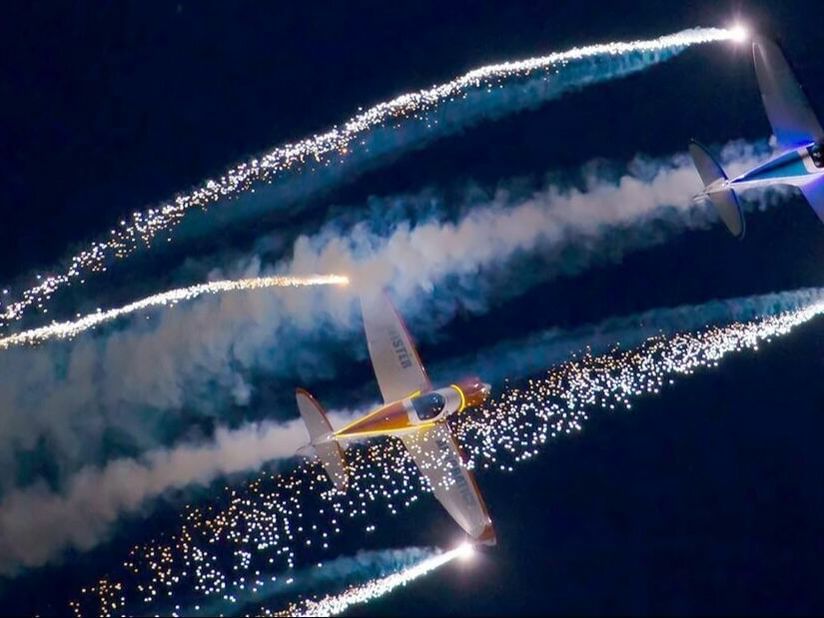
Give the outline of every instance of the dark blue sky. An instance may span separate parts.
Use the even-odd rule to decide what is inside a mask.
[[[780,39],[819,110],[824,107],[823,9],[815,2],[506,2],[324,3],[182,3],[15,3],[6,5],[0,29],[0,186],[0,282],[52,265],[76,244],[105,231],[124,214],[157,202],[254,153],[327,127],[361,107],[453,76],[475,66],[596,41],[653,36],[695,26],[728,25],[737,18]],[[732,359],[719,371],[682,381],[662,396],[641,402],[632,413],[594,419],[583,434],[560,442],[511,476],[481,475],[502,544],[480,560],[476,571],[445,570],[359,612],[428,615],[435,613],[820,613],[824,608],[820,584],[824,506],[823,463],[817,437],[822,435],[822,324],[811,324],[757,354]],[[748,53],[713,46],[689,51],[672,62],[467,131],[355,180],[314,203],[320,222],[329,204],[361,204],[367,197],[532,175],[576,166],[598,157],[625,161],[639,152],[655,156],[682,151],[691,136],[712,144],[768,136]],[[696,232],[577,276],[543,284],[479,317],[463,317],[448,327],[452,341],[483,331],[476,346],[554,326],[572,326],[645,309],[824,284],[824,230],[800,199],[751,218],[744,243],[732,242],[721,229]],[[133,539],[164,529],[175,514],[164,512],[127,528],[109,549],[78,561],[78,570],[55,569],[0,588],[9,609],[55,611],[65,591],[57,586],[44,606],[42,584],[64,576],[67,589],[97,575],[95,560],[112,564]],[[323,388],[344,393],[368,378],[368,366],[353,369],[357,384],[326,384]],[[427,361],[445,360],[455,352],[444,345],[421,351]],[[449,540],[444,523],[433,510],[436,542]],[[197,250],[217,252],[224,241],[216,237]],[[385,530],[380,540],[407,545]],[[401,530],[426,544],[427,534]],[[146,273],[169,265],[145,264]]]

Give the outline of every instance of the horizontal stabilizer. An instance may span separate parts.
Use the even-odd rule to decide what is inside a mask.
[[[320,460],[328,476],[338,490],[345,491],[347,486],[347,475],[343,451],[337,441],[330,437],[332,427],[318,401],[309,393],[303,389],[297,389],[296,394],[297,405],[310,437],[310,446],[314,448],[314,453]],[[308,453],[311,449],[304,448],[298,452]]]
[[[814,180],[800,187],[802,193],[821,221],[824,222],[824,177],[820,176]]]
[[[335,439],[330,441],[315,445],[315,453],[320,460],[328,476],[338,491],[343,491],[347,490],[348,480],[343,452],[343,450]]]
[[[705,146],[694,140],[689,143],[689,151],[696,169],[706,189],[721,180],[726,180],[727,176],[721,166],[711,155]]]
[[[785,148],[795,148],[824,139],[824,131],[782,51],[775,42],[762,38],[753,42],[753,55],[756,74],[765,110],[778,143]]]
[[[725,225],[734,237],[742,239],[745,229],[744,220],[738,199],[733,190],[723,188],[727,177],[723,169],[717,161],[713,158],[705,147],[696,141],[691,141],[689,148],[690,155],[705,187],[705,192],[696,197],[701,198],[707,198],[711,201]]]
[[[718,212],[722,220],[732,235],[738,239],[743,238],[745,231],[745,224],[739,201],[735,193],[732,189],[721,189],[723,190],[706,193],[708,197]]]

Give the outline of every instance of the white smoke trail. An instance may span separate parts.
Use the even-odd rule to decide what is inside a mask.
[[[13,573],[21,567],[39,566],[51,560],[63,549],[69,547],[83,551],[93,548],[108,537],[115,522],[125,514],[137,511],[149,500],[172,490],[196,485],[206,486],[218,477],[257,470],[268,462],[294,457],[298,448],[308,440],[303,421],[295,420],[285,423],[266,422],[249,424],[235,430],[218,429],[212,440],[203,444],[182,444],[169,449],[150,451],[138,459],[120,459],[109,462],[104,468],[86,467],[72,477],[64,491],[54,492],[40,484],[10,493],[0,501],[0,573]],[[361,412],[340,412],[329,414],[332,421],[341,426]]]
[[[616,180],[595,175],[588,176],[583,189],[551,185],[527,198],[513,202],[506,190],[499,191],[487,204],[476,206],[454,224],[434,218],[411,227],[406,224],[397,225],[389,234],[374,231],[371,222],[363,222],[341,233],[333,223],[312,238],[304,236],[297,238],[290,268],[305,271],[347,272],[356,288],[390,287],[402,299],[430,289],[446,277],[457,278],[460,290],[482,289],[476,273],[488,266],[505,264],[517,254],[539,251],[548,252],[574,245],[582,255],[580,264],[559,262],[557,270],[545,269],[541,276],[547,279],[561,271],[569,274],[583,269],[601,254],[600,240],[609,234],[615,239],[607,252],[615,259],[629,251],[666,241],[670,235],[691,227],[701,227],[718,218],[706,203],[693,201],[690,197],[700,190],[700,183],[691,162],[685,154],[651,161],[638,160],[629,165],[633,171]],[[722,159],[733,175],[761,162],[766,154],[762,146],[733,142],[723,149]],[[659,219],[672,222],[672,230],[661,231],[648,224]],[[760,204],[767,205],[773,202],[772,194],[761,194]],[[515,282],[523,272],[507,278]],[[616,231],[626,232],[624,239]]]
[[[364,358],[359,317],[352,296],[335,293],[333,302],[318,292],[296,295],[226,295],[160,314],[150,323],[140,322],[93,340],[85,336],[62,350],[14,349],[0,355],[0,487],[11,485],[18,474],[17,449],[29,452],[45,441],[56,468],[64,476],[98,456],[105,431],[117,431],[135,451],[156,448],[154,429],[161,420],[168,429],[181,411],[201,417],[220,414],[228,405],[248,406],[254,390],[247,377],[255,373],[292,382],[335,376],[335,352],[345,342],[358,358]],[[670,234],[708,223],[715,216],[702,205],[694,204],[689,196],[701,186],[685,154],[669,158],[631,164],[632,172],[618,179],[591,174],[584,189],[566,189],[550,186],[521,201],[502,191],[452,224],[433,217],[414,226],[403,223],[377,231],[365,223],[343,231],[334,223],[312,238],[298,238],[290,264],[277,264],[277,272],[285,275],[312,272],[347,272],[354,288],[387,286],[423,341],[449,319],[457,301],[480,314],[496,294],[514,295],[533,283],[534,271],[521,272],[508,266],[514,256],[530,251],[553,256],[569,245],[576,247],[575,263],[565,257],[536,273],[545,280],[561,272],[576,272],[604,253],[613,257],[666,240]],[[735,144],[727,148],[723,157],[729,170],[740,169],[761,158],[761,148]],[[506,290],[490,289],[486,278],[477,274],[486,267],[508,268]],[[648,223],[661,218],[673,224],[663,231]],[[246,277],[260,274],[259,262],[246,267]]]
[[[152,499],[171,489],[208,484],[219,476],[257,470],[269,461],[291,457],[307,437],[301,421],[280,424],[274,423],[251,424],[236,430],[219,430],[212,442],[198,445],[183,444],[172,448],[150,452],[138,460],[125,459],[112,461],[103,468],[86,468],[71,478],[64,492],[52,492],[38,486],[12,492],[0,502],[0,572],[13,572],[22,567],[38,566],[59,556],[66,547],[87,550],[105,540],[116,522],[123,514],[136,511]],[[471,359],[456,359],[449,363],[450,369],[439,367],[433,373],[455,378],[454,367],[471,367],[486,379],[498,380],[506,376],[527,375],[564,361],[587,346],[595,353],[620,340],[625,347],[637,345],[650,337],[702,328],[712,324],[744,323],[764,317],[789,316],[775,323],[782,327],[806,321],[824,312],[824,289],[809,289],[727,300],[671,309],[659,309],[634,316],[614,319],[566,333],[555,331],[499,345],[474,353]],[[368,410],[335,412],[330,415],[334,426],[340,426]],[[488,424],[508,428],[508,420]],[[761,326],[760,336],[766,339],[767,326]],[[497,431],[491,427],[482,430],[487,433]],[[776,327],[775,334],[783,334],[784,330]],[[469,444],[481,444],[485,442],[468,440]]]
[[[87,550],[97,545],[110,531],[112,524],[125,513],[137,511],[149,496],[157,496],[168,490],[193,484],[206,485],[218,476],[256,469],[264,462],[275,459],[292,457],[301,443],[306,441],[305,430],[299,420],[286,424],[264,423],[234,431],[218,430],[214,442],[204,445],[182,445],[173,449],[149,452],[138,461],[127,459],[111,461],[104,469],[85,468],[75,475],[64,492],[55,494],[40,484],[14,492],[4,498],[0,504],[0,573],[21,567],[40,566],[53,557],[56,549],[66,547]]]
[[[6,304],[0,312],[0,328],[24,316],[29,308],[43,309],[49,298],[60,289],[83,281],[88,274],[104,272],[111,260],[125,258],[141,247],[148,247],[161,234],[170,239],[171,231],[191,209],[200,209],[245,192],[253,186],[298,169],[323,170],[357,156],[374,159],[383,154],[408,147],[410,143],[424,138],[413,131],[404,139],[395,140],[389,145],[378,146],[378,128],[393,133],[407,121],[422,121],[418,131],[428,139],[456,130],[488,114],[500,89],[511,81],[528,80],[520,93],[504,103],[497,101],[496,114],[517,110],[557,96],[567,90],[627,74],[668,58],[690,46],[718,41],[739,40],[736,30],[699,28],[653,39],[592,45],[520,61],[491,65],[471,71],[449,82],[403,95],[362,112],[330,130],[295,143],[286,144],[250,161],[230,169],[218,178],[208,180],[196,189],[156,208],[134,213],[106,236],[72,257],[64,273],[38,276],[36,284],[21,293],[19,299]],[[442,105],[468,98],[467,109],[461,107],[444,122],[430,118],[429,113]],[[564,81],[564,74],[574,62],[592,62],[586,71]]]
[[[276,287],[297,287],[327,285],[346,285],[350,282],[347,277],[339,275],[311,275],[302,277],[294,276],[271,276],[248,279],[217,281],[177,289],[153,295],[118,308],[103,311],[99,310],[74,321],[56,323],[0,338],[0,351],[14,346],[31,345],[51,339],[62,339],[71,338],[98,325],[153,307],[172,306],[180,302],[193,299],[206,294],[216,294],[231,291],[255,290]]]
[[[292,604],[282,610],[273,612],[262,609],[261,614],[267,616],[333,616],[341,614],[354,605],[364,604],[382,597],[401,586],[405,586],[433,571],[457,559],[467,555],[467,546],[460,546],[427,559],[414,566],[397,573],[373,580],[362,585],[352,586],[342,593],[326,596],[318,600],[306,600]]]

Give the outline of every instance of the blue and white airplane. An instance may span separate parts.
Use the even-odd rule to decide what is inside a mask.
[[[753,55],[756,74],[764,106],[778,145],[782,152],[768,161],[730,180],[721,167],[701,144],[694,141],[689,145],[689,150],[705,188],[695,199],[709,198],[716,208],[729,231],[737,238],[743,237],[745,229],[743,216],[736,193],[749,188],[777,184],[797,186],[820,219],[824,222],[824,131],[783,53],[776,43],[765,39],[758,39],[753,42]]]

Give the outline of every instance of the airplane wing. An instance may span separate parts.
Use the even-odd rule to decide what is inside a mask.
[[[759,39],[753,43],[753,53],[755,68],[765,110],[779,145],[788,148],[795,148],[824,139],[824,132],[807,98],[784,55],[776,43],[766,39]]]
[[[385,293],[361,299],[361,304],[368,348],[377,381],[385,403],[389,403],[406,397],[417,391],[425,392],[431,389],[431,385],[405,324]]]
[[[804,196],[821,221],[824,222],[824,178],[820,174],[812,181],[799,187]]]
[[[456,522],[473,538],[484,543],[495,544],[495,534],[487,509],[471,471],[465,467],[459,448],[447,425],[440,423],[415,433],[400,436],[416,465],[429,482],[436,497]]]

